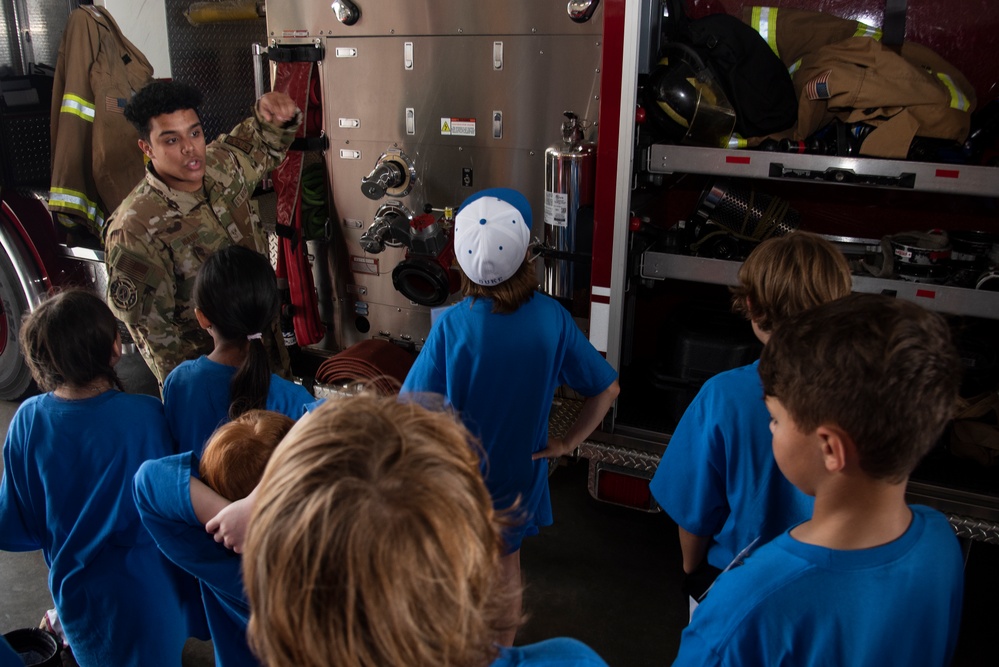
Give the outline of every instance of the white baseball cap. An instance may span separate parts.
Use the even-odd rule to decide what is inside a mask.
[[[515,190],[507,188],[492,188],[478,192],[465,200],[455,218],[454,229],[454,244],[457,261],[470,280],[478,285],[489,286],[500,284],[513,276],[523,263],[530,243],[532,220],[531,208],[525,196]]]

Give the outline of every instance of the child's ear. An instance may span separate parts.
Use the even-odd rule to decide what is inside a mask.
[[[122,356],[122,343],[120,333],[117,333],[114,340],[110,362],[110,365],[113,369]]]
[[[203,329],[210,329],[212,325],[211,323],[205,315],[199,308],[195,307],[194,309],[195,315],[200,327]]]
[[[823,424],[816,429],[816,435],[820,440],[823,463],[827,472],[840,472],[844,470],[855,449],[853,442],[849,435],[837,426]]]

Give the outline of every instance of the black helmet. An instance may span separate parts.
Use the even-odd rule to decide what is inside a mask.
[[[701,59],[692,49],[681,44],[669,44],[666,49],[666,54],[650,74],[644,97],[644,105],[656,123],[671,141],[690,145],[720,147],[727,146],[735,125],[735,112],[725,94]]]

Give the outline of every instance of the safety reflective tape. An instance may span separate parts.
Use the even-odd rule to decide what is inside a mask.
[[[857,24],[857,28],[854,35],[856,37],[870,37],[878,41],[882,40],[882,32],[880,28],[868,25],[858,21]]]
[[[64,94],[60,111],[63,113],[68,113],[76,115],[89,122],[93,122],[96,113],[94,104],[76,95],[70,94]]]
[[[751,25],[765,40],[776,55],[780,56],[777,45],[776,25],[778,9],[777,7],[761,7],[757,6],[752,8]]]
[[[80,212],[100,228],[104,226],[105,221],[103,213],[96,204],[87,198],[84,193],[70,189],[60,188],[51,188],[49,202],[50,207],[56,207],[74,210]]]
[[[962,91],[957,86],[952,78],[948,75],[944,73],[937,73],[936,75],[947,88],[950,94],[950,107],[956,109],[967,112],[970,108],[970,101]]]
[[[802,59],[800,58],[792,64],[788,69],[789,74],[793,76],[793,75],[800,67],[802,63]]]
[[[746,139],[737,134],[732,134],[728,141],[728,146],[730,149],[745,148],[749,145]]]

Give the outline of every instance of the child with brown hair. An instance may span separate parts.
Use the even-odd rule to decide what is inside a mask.
[[[765,543],[810,514],[812,499],[794,488],[776,467],[770,447],[769,420],[756,363],[718,374],[706,381],[675,429],[649,487],[663,510],[677,523],[683,559],[684,590],[690,598],[690,611],[718,575],[746,549]],[[739,285],[732,289],[732,308],[748,317],[759,340],[766,345],[769,338],[789,317],[820,304],[849,295],[853,281],[844,255],[833,244],[814,234],[800,231],[767,240],[757,246],[738,270]]]
[[[249,618],[249,608],[242,585],[240,557],[214,541],[204,528],[204,523],[230,502],[247,496],[258,483],[273,450],[294,424],[292,419],[279,413],[261,410],[249,410],[217,429],[206,444],[199,463],[191,452],[149,461],[142,465],[134,479],[134,493],[142,520],[161,550],[168,558],[200,581],[203,601],[214,646],[216,664],[222,667],[240,667],[258,664],[246,641],[246,629]]]
[[[15,551],[42,550],[49,569],[49,586],[59,618],[77,663],[82,667],[114,665],[178,665],[187,636],[206,635],[197,583],[162,557],[141,522],[128,484],[143,462],[175,452],[160,401],[155,397],[124,393],[114,368],[122,353],[115,316],[99,296],[82,289],[68,289],[46,299],[28,315],[20,330],[20,345],[36,383],[45,393],[23,401],[8,427],[3,452],[3,477],[0,483],[0,549]]]
[[[548,483],[548,458],[570,453],[598,426],[620,392],[616,372],[587,339],[568,311],[552,298],[538,292],[536,268],[529,253],[532,218],[530,206],[523,194],[507,188],[493,188],[476,193],[464,201],[455,218],[454,241],[457,261],[462,271],[462,291],[466,298],[440,314],[404,383],[401,392],[443,394],[483,445],[482,471],[497,509],[504,510],[517,505],[519,521],[504,532],[506,553],[500,564],[512,590],[521,591],[520,550],[522,540],[553,522]],[[576,420],[562,437],[549,437],[548,420],[555,391],[564,384],[586,397]],[[512,601],[511,618],[521,615],[520,598]],[[512,634],[503,639],[512,645]]]
[[[945,517],[928,507],[906,505],[905,494],[909,473],[940,438],[957,401],[961,364],[944,319],[913,304],[878,295],[856,294],[794,316],[777,329],[762,353],[759,370],[771,419],[772,451],[780,470],[797,488],[815,498],[812,515],[748,557],[743,565],[722,574],[684,632],[675,665],[759,664],[940,666],[949,664],[958,636],[963,590],[962,557],[958,542]]]
[[[500,530],[504,522],[496,512],[479,470],[480,457],[470,435],[452,415],[388,397],[365,395],[327,402],[296,425],[273,454],[258,489],[244,552],[245,582],[252,612],[249,628],[251,642],[264,664],[306,667],[416,667],[446,665],[473,667],[605,667],[605,663],[591,650],[576,640],[557,639],[511,649],[496,646],[499,636],[509,630],[508,590],[501,580],[498,565],[504,546]]]

